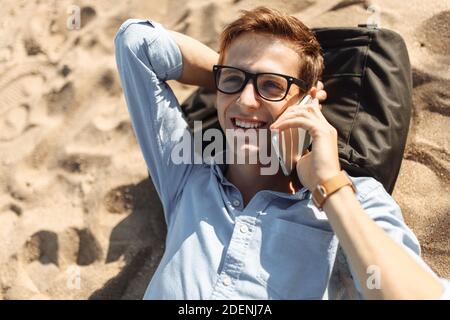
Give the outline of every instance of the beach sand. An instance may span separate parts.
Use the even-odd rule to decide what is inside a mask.
[[[162,0],[114,2],[110,1],[42,1],[1,1],[0,22],[0,299],[140,299],[163,253],[165,234],[165,225],[159,199],[148,177],[146,166],[135,139],[115,66],[113,40],[118,27],[128,18],[150,18],[162,23],[167,27],[195,37],[216,49],[218,34],[225,24],[233,20],[240,9],[268,5],[293,14],[311,27],[330,26],[351,26],[376,20],[384,27],[397,31],[405,40],[409,51],[414,77],[413,116],[404,159],[393,196],[402,208],[405,220],[419,238],[425,261],[441,276],[450,278],[450,68],[450,1],[360,1],[308,0],[262,1]],[[195,88],[170,82],[179,100],[185,99]],[[70,15],[78,8],[81,14],[81,29],[71,29]]]

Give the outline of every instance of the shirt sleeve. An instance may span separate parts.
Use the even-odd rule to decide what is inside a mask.
[[[193,168],[192,163],[175,163],[172,158],[172,149],[181,143],[187,143],[190,148],[192,138],[189,132],[187,124],[182,115],[179,104],[173,92],[166,82],[168,80],[176,80],[181,76],[182,68],[182,56],[179,48],[168,32],[159,24],[150,20],[128,19],[119,29],[115,38],[115,51],[117,67],[136,138],[139,144],[154,184],[163,205],[167,226],[170,224],[173,207]]]
[[[404,221],[400,207],[392,197],[387,193],[382,184],[372,178],[353,178],[357,191],[357,197],[361,204],[364,210],[375,222],[379,226],[396,242],[402,246],[422,267],[428,271],[442,283],[445,289],[442,298],[448,299],[450,294],[448,281],[437,276],[425,262],[421,257],[421,251],[419,242],[416,236]],[[363,297],[362,290],[357,279],[355,274],[349,265],[353,280],[360,297]]]

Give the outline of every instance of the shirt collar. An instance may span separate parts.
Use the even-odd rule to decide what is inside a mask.
[[[293,200],[298,200],[311,199],[312,193],[305,187],[303,187],[294,194],[287,193],[276,191],[268,190],[264,190],[268,193],[278,197]],[[226,172],[227,166],[226,164],[219,164],[214,161],[210,165],[212,172],[216,175],[219,180],[221,184],[226,185],[235,186],[227,180],[224,174]]]

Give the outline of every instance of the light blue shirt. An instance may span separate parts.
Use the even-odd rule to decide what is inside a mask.
[[[310,193],[305,187],[295,194],[290,194],[266,190],[258,192],[244,209],[242,196],[237,188],[224,177],[221,166],[204,164],[174,164],[171,158],[172,149],[179,142],[188,129],[175,95],[165,81],[180,78],[182,69],[182,57],[179,48],[166,30],[158,23],[147,20],[130,19],[120,27],[115,39],[117,64],[134,130],[154,184],[161,200],[168,229],[164,255],[145,293],[144,299],[322,299],[361,298],[360,290],[324,212],[319,210],[313,205]],[[427,268],[420,256],[420,246],[414,234],[404,223],[400,208],[379,182],[371,177],[352,178],[357,190],[357,197],[365,211],[385,232]]]

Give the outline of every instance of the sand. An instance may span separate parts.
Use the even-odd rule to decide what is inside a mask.
[[[290,12],[312,27],[327,26],[351,26],[376,20],[384,27],[395,30],[404,37],[409,51],[414,77],[414,109],[409,138],[400,174],[393,195],[401,207],[406,221],[419,238],[425,260],[441,276],[450,278],[450,92],[450,4],[449,0],[421,1],[358,1],[310,0],[262,1],[162,0],[114,2],[110,1],[42,1],[1,1],[0,22],[0,299],[140,299],[163,253],[165,229],[160,202],[148,177],[146,167],[134,137],[115,66],[113,36],[122,22],[130,17],[151,18],[172,29],[186,33],[217,49],[217,36],[223,26],[234,19],[239,9],[265,4]],[[81,10],[81,29],[71,29],[66,27],[73,4]],[[183,101],[195,88],[171,82],[177,97]]]

